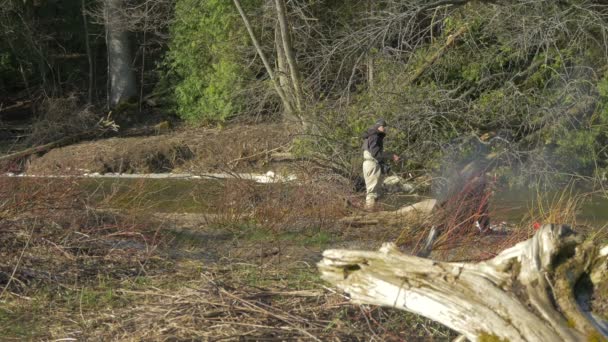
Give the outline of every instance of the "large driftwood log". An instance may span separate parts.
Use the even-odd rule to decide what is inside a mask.
[[[394,307],[419,314],[439,322],[459,332],[473,341],[493,336],[494,340],[525,341],[603,341],[608,335],[608,325],[582,304],[582,299],[591,297],[593,289],[597,289],[606,278],[608,247],[599,248],[592,243],[583,241],[582,237],[563,225],[544,225],[532,238],[504,251],[491,260],[477,263],[452,263],[435,261],[403,254],[392,244],[385,244],[379,252],[336,250],[324,251],[324,258],[318,265],[324,279],[348,293],[354,302]],[[589,281],[594,286],[576,287],[582,279]]]
[[[437,201],[434,199],[427,199],[414,204],[404,206],[397,210],[391,211],[361,212],[353,215],[345,217],[340,220],[341,223],[353,226],[374,225],[380,224],[391,225],[397,225],[409,221],[426,217],[429,215],[435,206]]]

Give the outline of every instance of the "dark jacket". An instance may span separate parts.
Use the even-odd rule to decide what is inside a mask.
[[[362,137],[364,139],[362,149],[369,151],[376,161],[381,161],[383,154],[383,140],[386,134],[377,130],[378,126],[373,126],[364,133]]]

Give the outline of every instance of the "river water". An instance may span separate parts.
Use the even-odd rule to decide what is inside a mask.
[[[136,207],[144,207],[149,210],[168,213],[207,213],[221,211],[215,204],[230,184],[243,181],[207,179],[139,179],[85,178],[78,180],[94,202],[101,203],[105,206],[120,209],[128,209]],[[546,192],[540,195],[536,192],[529,189],[498,189],[490,200],[490,211],[494,224],[503,221],[513,224],[559,218],[560,211],[551,208],[573,207],[571,203],[576,203],[574,215],[566,215],[571,222],[550,222],[553,223],[583,224],[596,228],[603,228],[608,222],[608,194],[602,192],[586,193],[582,190],[574,191],[570,190]],[[422,200],[427,197],[393,194],[382,201],[388,210],[396,209],[401,206]],[[251,184],[257,187],[293,186],[297,184]]]
[[[520,222],[527,219],[532,220],[538,220],[549,217],[556,218],[562,216],[573,217],[575,222],[543,222],[547,223],[556,223],[581,224],[597,228],[603,228],[608,222],[608,195],[600,192],[591,193],[582,191],[567,191],[559,192],[553,191],[542,194],[526,189],[512,189],[510,190],[498,190],[491,199],[491,211],[495,217],[493,221],[502,220],[514,223]]]

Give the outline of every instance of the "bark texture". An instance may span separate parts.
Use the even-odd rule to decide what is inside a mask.
[[[296,105],[298,111],[302,111],[302,99],[301,80],[298,68],[296,64],[296,59],[293,50],[287,17],[285,4],[284,0],[275,0],[276,7],[281,39],[285,58],[289,67]]]
[[[393,307],[416,313],[437,321],[461,333],[470,340],[475,341],[487,336],[510,341],[570,341],[605,340],[608,335],[605,321],[592,313],[583,303],[583,298],[590,298],[593,291],[606,279],[608,247],[598,248],[564,225],[544,225],[532,238],[504,251],[491,260],[477,263],[447,263],[403,254],[392,244],[385,244],[379,252],[336,250],[324,251],[324,258],[318,265],[324,279],[348,293],[355,302]],[[584,279],[589,281],[593,286],[578,286]]]
[[[240,15],[257,52],[260,57],[269,76],[277,93],[281,99],[284,107],[284,118],[291,121],[299,121],[299,117],[295,114],[296,110],[283,89],[278,78],[275,75],[274,71],[269,62],[255,34],[248,18],[241,5],[240,0],[233,0],[234,3]]]
[[[110,94],[109,100],[112,107],[137,95],[137,90],[134,71],[131,66],[132,61],[128,34],[124,20],[124,0],[104,0],[104,9],[109,62]]]

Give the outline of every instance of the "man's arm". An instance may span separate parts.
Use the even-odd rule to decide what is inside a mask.
[[[383,152],[381,158],[383,160],[391,160],[391,159],[395,162],[397,162],[401,160],[400,156],[393,152]]]
[[[374,134],[368,137],[368,146],[370,154],[378,161],[381,161],[383,158],[380,147],[378,144],[378,135]]]

